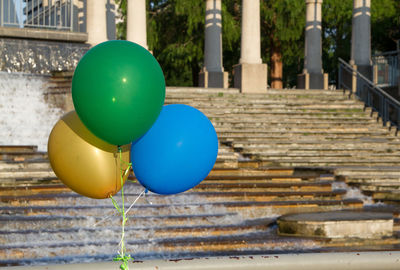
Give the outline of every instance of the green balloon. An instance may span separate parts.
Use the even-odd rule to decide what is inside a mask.
[[[124,145],[136,140],[146,133],[156,120],[163,106],[165,97],[165,79],[161,68],[157,61],[151,53],[139,45],[128,41],[115,40],[102,43],[92,48],[82,57],[75,70],[72,82],[72,96],[75,109],[81,120],[90,131],[98,137],[114,145]]]

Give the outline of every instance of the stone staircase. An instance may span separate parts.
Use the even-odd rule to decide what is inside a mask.
[[[371,110],[364,110],[363,104],[354,98],[350,98],[341,91],[306,90],[268,90],[267,94],[238,95],[234,90],[214,90],[214,92],[204,90],[171,88],[168,92],[167,103],[184,103],[196,107],[205,112],[211,119],[217,130],[221,144],[229,146],[242,157],[259,162],[260,166],[269,166],[321,168],[327,168],[334,169],[336,175],[343,176],[347,184],[360,188],[363,193],[372,197],[377,202],[395,203],[400,202],[400,138],[396,136],[395,131],[383,126],[376,117],[371,117]]]
[[[217,165],[206,179],[195,188],[185,193],[169,196],[148,194],[141,198],[130,212],[126,230],[126,238],[128,250],[138,260],[153,258],[179,258],[204,256],[277,253],[331,250],[364,250],[367,244],[362,241],[354,242],[351,248],[344,246],[343,242],[324,239],[281,237],[277,235],[276,218],[282,214],[350,209],[362,209],[363,203],[359,198],[346,198],[346,190],[337,186],[339,180],[331,171],[323,169],[312,169],[273,167],[257,167],[258,162],[238,160],[234,163],[220,158],[232,152],[221,150]],[[110,200],[95,200],[83,197],[69,190],[54,175],[46,158],[46,153],[39,152],[32,146],[1,146],[0,177],[0,265],[10,265],[109,260],[117,253],[120,236],[120,220]],[[131,175],[130,182],[125,185],[126,207],[137,198],[143,189]],[[400,242],[395,236],[367,243],[370,249],[391,249]]]
[[[232,89],[167,88],[166,104],[184,103],[202,110],[212,121],[218,133],[220,144],[217,162],[212,172],[200,185],[185,193],[169,196],[146,194],[130,211],[126,231],[127,249],[136,260],[152,258],[188,258],[200,256],[234,255],[321,251],[388,250],[400,249],[400,241],[397,236],[400,227],[397,191],[400,186],[400,161],[396,163],[396,157],[399,152],[399,139],[363,110],[363,105],[337,91],[269,90],[267,94],[243,95]],[[45,152],[38,152],[35,146],[0,146],[0,266],[11,265],[110,260],[117,252],[120,239],[120,220],[110,200],[93,200],[73,193],[57,179],[51,169]],[[394,236],[369,240],[358,239],[298,238],[278,235],[276,219],[283,214],[341,210],[362,211],[364,207],[371,211],[386,211],[394,214]],[[52,81],[48,99],[58,101],[53,95],[68,99],[68,78]],[[143,190],[132,175],[125,187],[127,208]],[[386,202],[366,207],[364,202]],[[370,197],[363,196],[359,190]]]

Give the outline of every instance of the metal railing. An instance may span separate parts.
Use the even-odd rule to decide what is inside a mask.
[[[400,51],[393,51],[374,55],[373,54],[372,59],[374,67],[374,77],[378,86],[383,87],[390,87],[397,86],[399,82],[398,83],[398,78],[400,74],[400,67],[399,63]]]
[[[396,127],[398,132],[400,128],[400,102],[395,99],[364,76],[341,58],[339,58],[339,82],[338,87],[345,89],[343,91],[350,90],[350,94],[355,94],[360,100],[364,102],[365,107],[370,107],[373,111],[377,112],[379,117],[382,119],[383,125],[389,124]]]
[[[74,1],[72,0],[0,0],[0,26],[9,27],[19,27],[40,28],[72,31],[73,27],[74,13],[73,15]]]

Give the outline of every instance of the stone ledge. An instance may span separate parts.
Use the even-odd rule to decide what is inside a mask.
[[[2,27],[0,28],[0,37],[19,38],[31,39],[48,40],[65,41],[82,43],[86,43],[88,40],[88,34],[84,33],[64,31],[49,30],[45,29],[27,28]]]
[[[391,213],[383,213],[360,211],[334,211],[330,212],[304,213],[283,216],[278,219],[279,233],[281,235],[285,235],[307,237],[338,238],[373,238],[390,237],[393,233],[393,217]]]

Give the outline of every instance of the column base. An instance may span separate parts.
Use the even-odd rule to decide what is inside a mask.
[[[242,63],[234,66],[234,87],[239,88],[241,93],[265,93],[267,88],[267,64],[256,64]]]
[[[201,71],[199,74],[199,87],[210,88],[228,88],[229,85],[228,80],[228,72],[215,72]]]
[[[357,71],[361,73],[362,75],[368,79],[368,80],[373,81],[373,66],[371,65],[354,65],[357,67]]]
[[[398,95],[400,98],[400,74],[398,77],[398,82],[397,80],[398,86]]]
[[[300,89],[307,89],[305,90],[314,89],[322,89],[327,90],[328,88],[328,74],[326,73],[312,73],[304,72],[306,73],[299,74],[297,77],[297,88]]]

